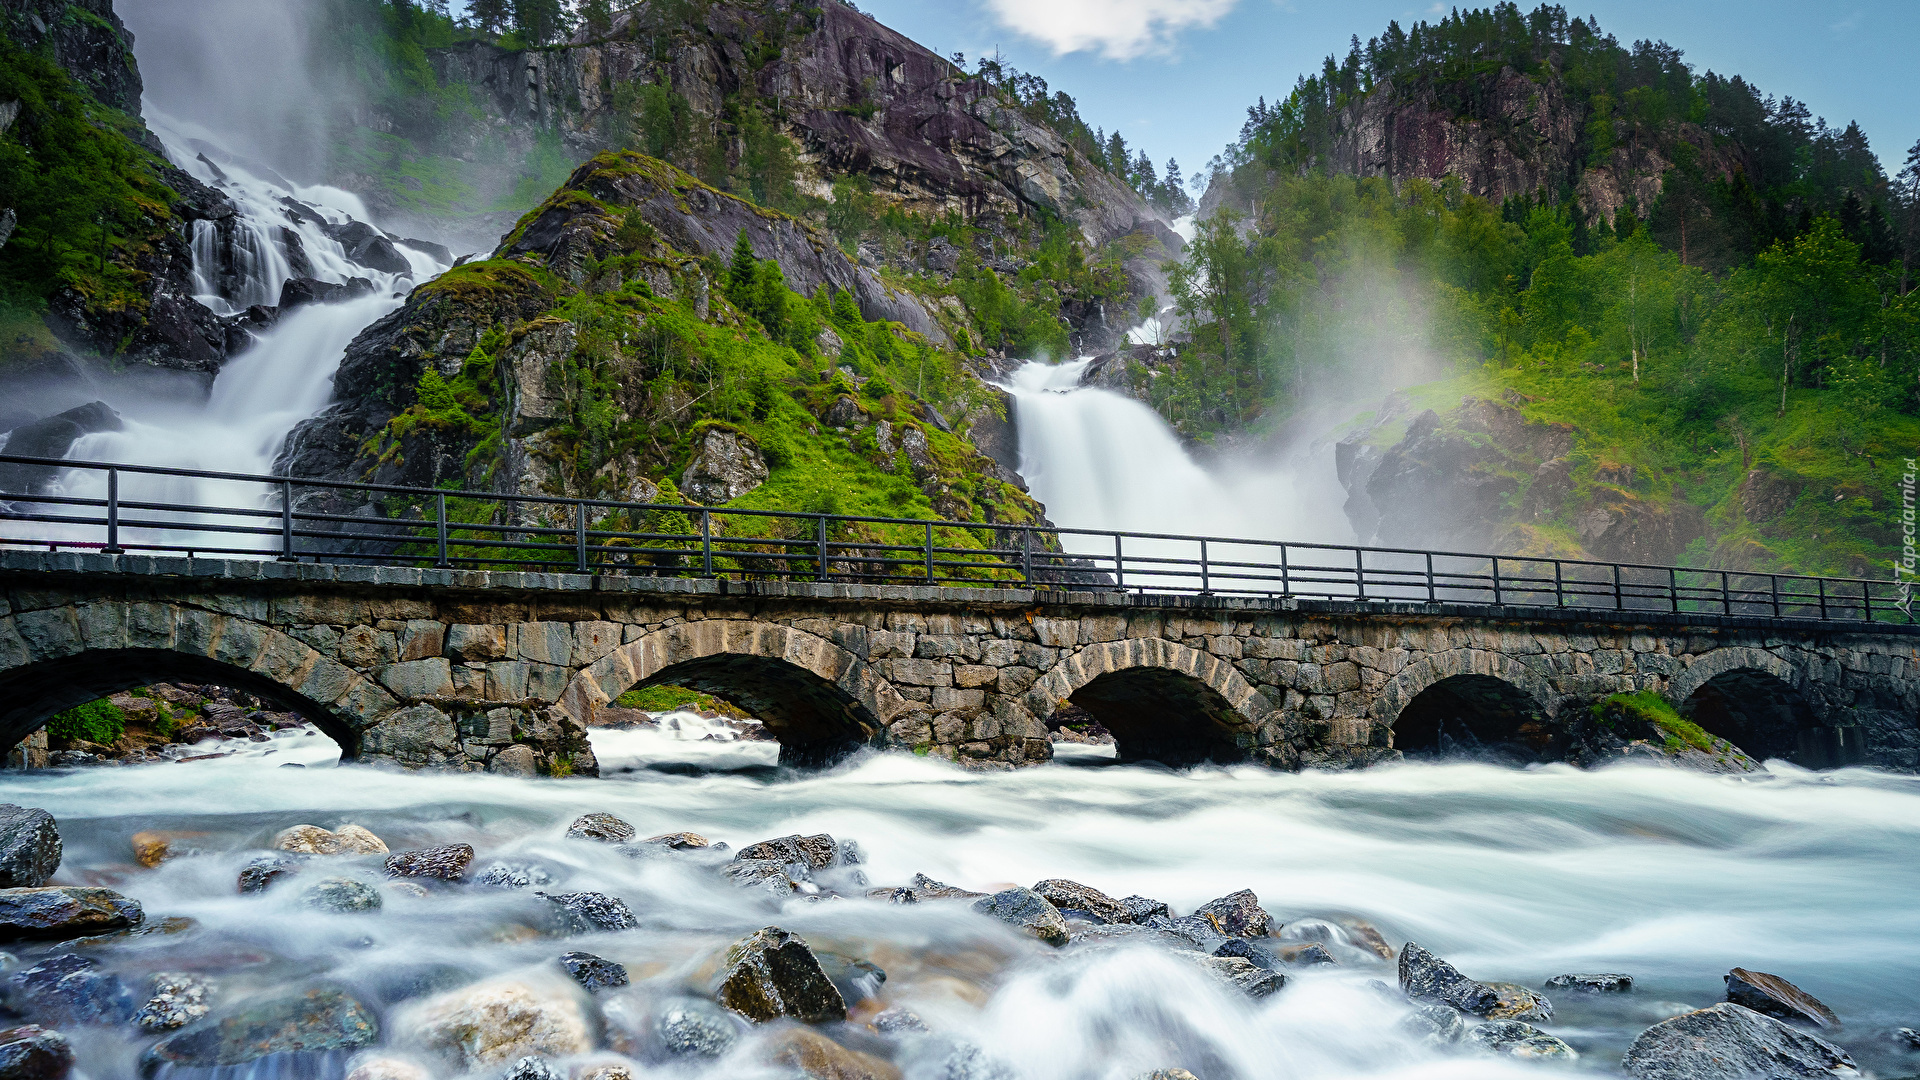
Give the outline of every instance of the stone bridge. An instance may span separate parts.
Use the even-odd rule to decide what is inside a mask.
[[[557,775],[596,773],[586,729],[598,710],[629,689],[659,684],[694,688],[738,704],[768,724],[790,765],[825,764],[861,746],[931,754],[994,769],[1049,760],[1048,718],[1071,702],[1114,733],[1123,760],[1254,762],[1285,768],[1362,765],[1435,748],[1448,724],[1549,757],[1565,726],[1598,698],[1620,691],[1655,690],[1708,729],[1754,752],[1818,766],[1858,761],[1907,770],[1920,765],[1920,627],[1646,613],[993,589],[737,582],[26,552],[0,552],[0,750],[21,745],[57,711],[120,690],[170,679],[235,686],[309,717],[353,758],[448,770]]]

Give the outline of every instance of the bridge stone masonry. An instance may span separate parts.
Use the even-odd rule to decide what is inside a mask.
[[[308,716],[354,759],[415,768],[534,775],[596,774],[586,730],[598,710],[629,689],[658,684],[692,687],[738,704],[768,724],[788,765],[825,765],[862,746],[934,755],[982,769],[1049,761],[1048,718],[1070,702],[1112,731],[1123,760],[1254,762],[1281,768],[1360,766],[1479,741],[1551,760],[1593,701],[1620,691],[1655,690],[1706,729],[1753,752],[1818,766],[1858,762],[1907,771],[1920,766],[1920,627],[1683,614],[1081,592],[515,573],[16,551],[0,552],[0,751],[20,745],[59,710],[141,684],[177,680],[231,685]]]

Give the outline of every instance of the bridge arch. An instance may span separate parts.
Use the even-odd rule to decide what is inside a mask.
[[[22,613],[0,621],[0,755],[45,725],[58,712],[111,694],[159,682],[178,681],[212,683],[243,690],[288,711],[299,712],[341,747],[343,761],[359,755],[363,734],[399,704],[384,689],[362,675],[291,636],[244,617],[213,612],[182,603],[99,600],[87,604]]]
[[[1393,747],[1411,756],[1482,752],[1490,756],[1527,761],[1546,760],[1552,753],[1557,732],[1548,704],[1559,698],[1549,678],[1523,661],[1503,654],[1473,649],[1456,649],[1423,658],[1409,665],[1386,683],[1376,700],[1375,720],[1389,731]]]
[[[780,763],[802,767],[828,764],[863,746],[885,746],[887,724],[912,706],[866,662],[827,639],[785,625],[744,619],[708,619],[661,629],[618,647],[574,676],[560,700],[559,708],[581,724],[591,723],[595,711],[630,689],[662,684],[685,686],[737,704],[758,717],[781,742]]]
[[[1031,710],[1044,721],[1064,701],[1083,708],[1113,733],[1121,760],[1154,760],[1173,765],[1246,761],[1258,740],[1258,731],[1275,713],[1273,705],[1228,662],[1210,654],[1158,638],[1137,638],[1090,645],[1056,665],[1027,693]]]
[[[1825,723],[1803,670],[1765,650],[1750,648],[1726,648],[1704,655],[1673,681],[1669,695],[1683,715],[1711,734],[1729,741],[1757,760],[1777,758],[1810,768],[1829,768],[1856,762],[1863,751],[1858,726],[1835,727]]]

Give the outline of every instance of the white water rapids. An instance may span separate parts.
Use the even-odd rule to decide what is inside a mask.
[[[720,949],[766,924],[887,971],[876,1002],[920,1013],[935,1035],[884,1039],[852,1023],[823,1031],[902,1065],[909,1080],[996,1076],[1026,1080],[1125,1080],[1156,1068],[1185,1067],[1205,1078],[1519,1078],[1547,1069],[1424,1046],[1395,1027],[1407,1010],[1366,985],[1395,978],[1391,964],[1338,948],[1343,965],[1295,969],[1274,997],[1252,1002],[1153,946],[1048,948],[956,902],[775,899],[727,884],[693,858],[636,861],[561,833],[583,811],[613,812],[646,836],[688,829],[735,846],[790,833],[828,832],[859,841],[874,885],[907,884],[916,872],[978,891],[1058,877],[1168,901],[1177,914],[1238,888],[1252,888],[1290,935],[1313,936],[1326,918],[1355,915],[1448,956],[1472,976],[1533,985],[1568,970],[1632,973],[1634,993],[1594,999],[1555,993],[1556,1018],[1541,1025],[1582,1051],[1578,1069],[1609,1072],[1633,1034],[1679,1009],[1721,999],[1720,975],[1736,964],[1781,973],[1833,1006],[1847,1025],[1834,1037],[1882,1077],[1911,1070],[1886,1033],[1920,1019],[1920,781],[1853,770],[1821,776],[1784,767],[1756,781],[1646,768],[1513,770],[1479,765],[1397,765],[1356,773],[1283,774],[1253,767],[1170,772],[1149,767],[1043,767],[1005,774],[970,774],[936,761],[868,755],[825,774],[625,772],[597,781],[408,774],[366,769],[278,771],[257,760],[6,776],[0,798],[53,811],[67,841],[62,881],[109,885],[143,901],[150,919],[187,915],[197,928],[89,950],[124,975],[183,967],[213,975],[223,1007],[283,987],[333,981],[383,1005],[389,1050],[417,1052],[402,1018],[408,979],[445,967],[449,985],[511,974],[568,997],[553,958],[580,948],[628,965],[634,985],[595,999],[613,1040],[683,993],[705,993]],[[234,874],[277,829],[302,823],[364,825],[397,849],[460,842],[476,846],[475,872],[499,860],[543,867],[552,892],[595,889],[621,897],[642,921],[639,930],[563,939],[543,930],[542,902],[528,893],[453,886],[419,899],[388,891],[379,913],[325,916],[299,906],[296,886],[237,897]],[[727,1059],[638,1063],[637,1076],[773,1077],[745,1037]],[[196,832],[197,854],[145,871],[129,863],[130,834],[154,827]],[[94,1080],[131,1075],[136,1042],[111,1031],[80,1031],[83,1068]],[[978,1073],[948,1069],[948,1040],[975,1043],[996,1063]],[[377,884],[378,858],[339,858],[332,869]],[[455,1075],[428,1054],[430,1076]]]

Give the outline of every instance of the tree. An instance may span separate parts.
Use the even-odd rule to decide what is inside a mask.
[[[485,34],[499,34],[512,26],[514,14],[510,0],[468,0],[467,9],[469,19],[476,28]]]
[[[537,46],[550,44],[564,37],[571,30],[569,14],[562,0],[511,0],[512,27],[528,44]]]
[[[590,35],[597,38],[604,37],[612,31],[613,14],[610,0],[583,0],[579,5],[579,14]]]
[[[1896,178],[1895,192],[1901,206],[1901,237],[1903,249],[1900,291],[1904,295],[1911,291],[1910,272],[1915,257],[1920,254],[1920,141],[1916,141],[1906,157],[1904,167]]]

